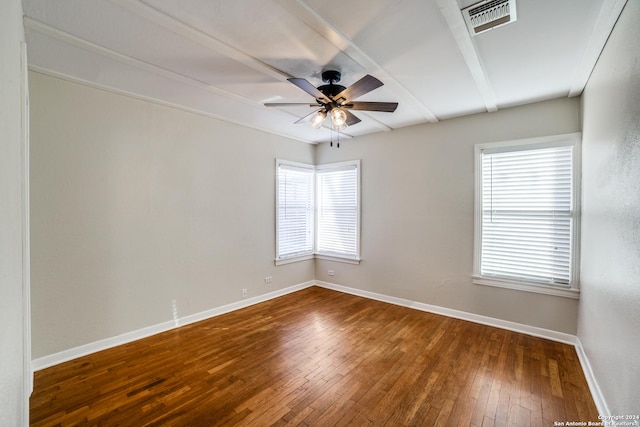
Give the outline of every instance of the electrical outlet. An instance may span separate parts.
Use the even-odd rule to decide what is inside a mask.
[[[247,296],[247,290],[248,289],[244,288],[242,290],[242,298],[246,298]]]
[[[272,276],[268,276],[264,278],[264,283],[267,284],[271,283],[272,281]]]
[[[328,270],[327,274],[330,276],[334,276],[335,274],[334,270]]]

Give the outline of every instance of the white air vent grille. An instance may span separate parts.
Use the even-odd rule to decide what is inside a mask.
[[[462,10],[463,16],[471,35],[473,36],[497,27],[516,21],[516,9],[515,0],[484,0]]]

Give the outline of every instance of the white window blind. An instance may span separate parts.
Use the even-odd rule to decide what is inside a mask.
[[[317,186],[317,224],[316,253],[325,255],[359,259],[359,162],[350,162],[345,164],[330,165],[326,167],[319,167],[316,172]]]
[[[298,165],[287,162],[277,162],[277,169],[277,240],[277,259],[282,259],[305,255],[313,253],[314,209],[314,169],[310,166]]]
[[[481,150],[481,237],[480,276],[517,280],[554,286],[570,287],[572,279],[574,216],[574,180],[573,145],[560,145],[541,148],[517,147]]]

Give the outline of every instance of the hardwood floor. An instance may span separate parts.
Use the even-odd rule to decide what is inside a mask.
[[[31,402],[31,426],[99,425],[104,426],[208,426],[221,425],[294,426],[372,425],[553,426],[555,421],[598,421],[598,415],[573,347],[543,339],[349,295],[317,287],[312,287],[286,296],[94,354],[37,372]]]

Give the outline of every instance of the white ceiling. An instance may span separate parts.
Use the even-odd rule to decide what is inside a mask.
[[[347,87],[368,73],[383,81],[384,85],[357,100],[400,102],[395,113],[354,111],[363,121],[344,130],[341,138],[355,136],[559,97],[579,96],[626,0],[517,0],[517,21],[474,37],[469,36],[459,11],[476,0],[74,0],[23,0],[30,69],[308,142],[328,141],[331,137],[330,128],[314,129],[306,123],[294,124],[297,119],[313,111],[310,107],[267,108],[263,102],[313,102],[312,97],[285,80],[290,77],[305,78],[316,86],[323,84],[320,75],[323,69],[336,69],[342,72],[341,84]]]

